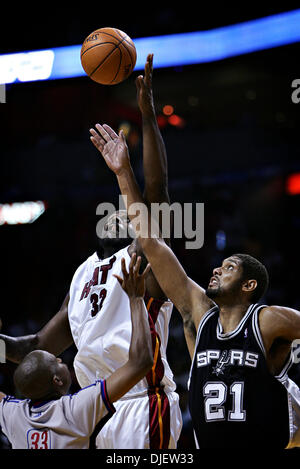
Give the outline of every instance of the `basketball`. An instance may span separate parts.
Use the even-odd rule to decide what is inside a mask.
[[[112,85],[120,83],[129,77],[135,67],[136,61],[136,48],[131,38],[125,33],[117,28],[106,27],[93,31],[84,41],[81,50],[81,63],[84,70],[91,79],[98,83],[106,85]]]

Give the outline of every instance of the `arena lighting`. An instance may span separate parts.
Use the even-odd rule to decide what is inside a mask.
[[[286,184],[286,189],[288,194],[291,195],[295,195],[300,194],[300,173],[293,173],[295,174],[291,174],[287,179]]]
[[[8,204],[0,204],[0,225],[9,224],[7,225],[27,224],[32,223],[43,214],[46,209],[46,204],[42,201],[34,201],[32,202],[19,202]]]
[[[216,61],[239,55],[300,42],[300,9],[295,10],[212,30],[133,39],[137,50],[137,60],[135,71],[142,70],[148,53],[155,53],[155,68],[181,66]],[[77,77],[85,75],[80,62],[80,55],[81,45],[55,48],[47,50],[31,51],[13,54],[0,55],[0,84]]]
[[[174,107],[171,105],[165,105],[163,108],[163,114],[167,116],[171,116],[174,112]]]
[[[172,114],[172,115],[168,117],[168,123],[176,127],[184,127],[185,123],[184,119],[183,119],[179,116],[175,114]]]

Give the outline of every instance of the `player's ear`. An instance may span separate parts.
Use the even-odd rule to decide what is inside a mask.
[[[63,382],[57,375],[54,375],[52,379],[52,381],[54,385],[59,387],[63,386],[64,383]]]
[[[254,279],[250,279],[252,280],[248,280],[244,282],[243,282],[242,286],[242,290],[246,292],[252,292],[256,289],[257,285],[257,281]]]

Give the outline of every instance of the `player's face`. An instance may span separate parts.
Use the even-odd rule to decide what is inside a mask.
[[[61,359],[60,358],[56,358],[57,362],[57,370],[63,383],[64,383],[62,389],[62,394],[66,394],[68,391],[70,387],[71,383],[71,375],[67,365],[63,363]]]
[[[71,375],[67,365],[59,358],[58,358],[51,354],[48,355],[50,355],[49,360],[51,367],[52,371],[56,377],[57,376],[61,381],[61,383],[57,389],[61,395],[65,395],[68,391],[70,387],[71,383]]]
[[[106,250],[107,249],[115,251],[115,252],[129,245],[132,241],[135,236],[132,226],[125,210],[121,210],[116,212],[109,217],[105,225],[100,238],[98,238],[98,242],[102,249]]]
[[[133,231],[132,226],[125,210],[121,210],[114,213],[109,217],[102,233],[102,238],[124,238],[133,237]]]
[[[241,288],[242,284],[241,278],[242,274],[242,267],[240,259],[235,257],[229,257],[224,260],[221,267],[218,267],[213,270],[213,275],[210,280],[206,293],[211,299],[215,299],[224,297],[225,295],[238,293]]]

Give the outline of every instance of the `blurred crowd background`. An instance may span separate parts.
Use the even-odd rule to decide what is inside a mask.
[[[161,69],[154,69],[153,86],[157,117],[167,150],[169,169],[169,191],[172,202],[203,202],[205,206],[205,237],[201,250],[185,250],[185,240],[174,239],[172,244],[175,252],[191,278],[206,288],[213,268],[219,265],[223,258],[235,252],[245,252],[259,258],[268,268],[270,275],[270,288],[262,302],[300,309],[299,269],[300,195],[289,193],[289,176],[300,171],[299,144],[299,124],[300,104],[291,102],[292,80],[299,78],[299,43],[207,64]],[[1,173],[0,203],[44,200],[47,207],[45,213],[32,224],[0,227],[1,271],[1,304],[2,334],[18,336],[36,332],[57,312],[67,292],[75,269],[96,249],[96,206],[102,202],[111,202],[118,206],[119,192],[116,181],[89,140],[89,129],[97,123],[106,123],[116,130],[125,129],[134,169],[139,182],[143,187],[141,117],[136,103],[135,73],[129,79],[117,86],[101,86],[86,77],[74,79],[7,85],[7,103],[1,105]],[[0,52],[4,53],[80,44],[91,31],[104,26],[113,26],[127,32],[132,38],[210,29],[290,10],[288,6],[282,9],[248,6],[241,10],[226,8],[208,10],[199,15],[181,8],[146,6],[110,12],[108,7],[97,7],[92,13],[75,6],[72,11],[56,8],[48,15],[38,16],[34,24],[17,17],[13,35],[3,38]],[[175,309],[170,324],[168,356],[180,396],[184,425],[178,448],[195,448],[187,404],[187,382],[190,364],[179,313]],[[14,395],[12,376],[15,364],[0,364],[0,391]],[[62,357],[71,369],[76,347],[71,347]],[[10,448],[3,434],[0,439],[0,448]],[[298,381],[298,365],[294,365],[290,373]],[[73,372],[72,390],[76,390],[78,386]]]

